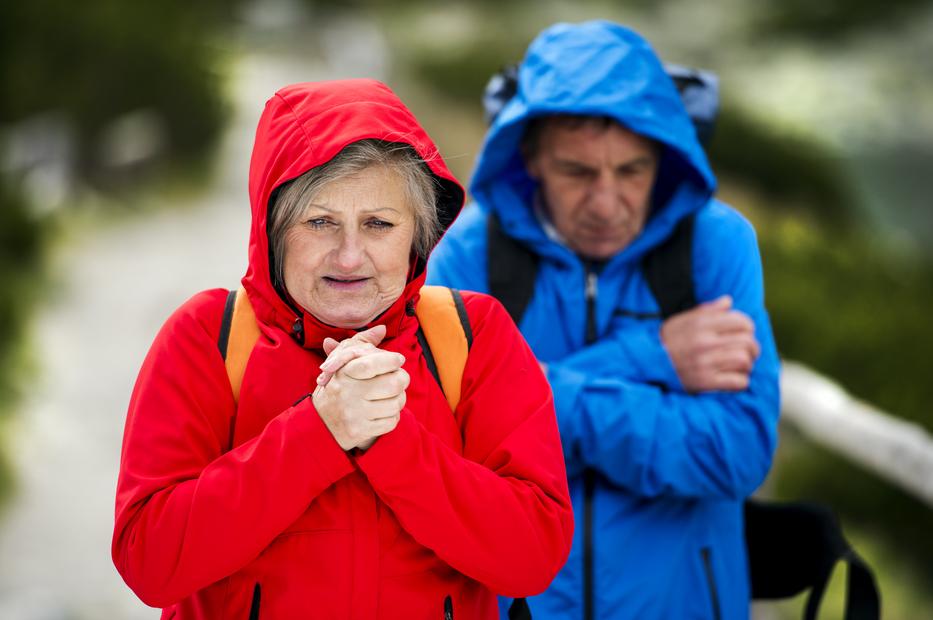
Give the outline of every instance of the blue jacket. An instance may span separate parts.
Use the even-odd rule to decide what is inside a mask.
[[[486,219],[496,212],[506,233],[530,247],[541,258],[532,298],[519,327],[540,360],[546,363],[556,405],[577,524],[570,558],[547,592],[529,600],[534,619],[583,619],[583,539],[590,531],[594,556],[592,587],[595,619],[747,618],[749,614],[749,578],[743,535],[742,500],[757,488],[767,474],[775,446],[779,403],[779,364],[765,307],[760,259],[753,227],[732,208],[712,198],[716,182],[675,88],[649,45],[633,31],[599,20],[578,25],[558,24],[546,30],[532,43],[520,69],[518,93],[501,111],[488,133],[470,186],[475,203],[463,212],[431,256],[427,281],[487,293]],[[586,347],[586,265],[574,253],[545,234],[530,208],[536,187],[522,163],[518,145],[529,118],[554,112],[611,116],[630,129],[664,144],[654,197],[659,197],[642,233],[599,271],[596,301],[597,342]],[[639,268],[644,254],[668,237],[681,218],[696,213],[693,249],[694,287],[701,303],[729,293],[736,308],[753,318],[762,352],[752,371],[749,389],[739,393],[686,394],[659,337],[660,320],[643,318],[660,310]],[[584,519],[584,470],[597,471],[589,522]]]

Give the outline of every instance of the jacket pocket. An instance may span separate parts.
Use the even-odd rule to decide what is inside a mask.
[[[713,616],[713,620],[721,620],[721,616],[720,603],[712,563],[710,547],[705,547],[701,549],[701,555],[706,576],[712,608]]]
[[[249,613],[248,620],[259,620],[261,596],[261,587],[259,583],[256,583],[253,590],[252,600]]]

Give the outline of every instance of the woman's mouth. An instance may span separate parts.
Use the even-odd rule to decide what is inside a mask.
[[[366,277],[338,277],[324,276],[323,279],[328,286],[337,290],[344,291],[352,291],[363,287],[370,278]]]

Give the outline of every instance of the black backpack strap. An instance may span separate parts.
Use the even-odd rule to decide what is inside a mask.
[[[525,598],[514,599],[508,610],[508,620],[532,620],[531,610]]]
[[[456,289],[450,289],[451,295],[453,299],[460,322],[466,338],[468,351],[472,348],[473,338],[472,330],[461,292]]]
[[[829,509],[818,504],[766,502],[752,499],[745,502],[745,535],[748,552],[753,599],[775,599],[791,597],[811,588],[804,615],[805,620],[815,620],[825,589],[836,563],[841,560],[848,564],[848,578],[844,620],[877,620],[880,616],[880,600],[874,577],[869,567],[852,549],[844,537],[837,519]]]
[[[695,214],[690,214],[679,222],[670,237],[647,254],[642,261],[642,270],[651,291],[658,303],[663,319],[692,308],[698,303],[695,293],[693,278],[693,262],[692,258]]]
[[[490,214],[487,221],[487,268],[490,294],[501,302],[517,326],[518,325],[533,295],[539,260],[535,253],[505,233],[496,214]]]
[[[420,345],[428,368],[443,393],[443,387],[434,358],[427,340],[421,327],[419,326],[416,332],[416,336]]]
[[[227,351],[231,325],[237,294],[237,289],[233,289],[229,291],[225,304],[219,333],[218,340],[218,347],[221,354],[222,358],[226,360]]]

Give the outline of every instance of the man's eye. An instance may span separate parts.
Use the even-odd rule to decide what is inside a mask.
[[[623,167],[619,171],[620,175],[624,177],[631,177],[640,175],[647,172],[649,168],[647,164],[635,164]]]
[[[564,174],[569,177],[579,179],[584,179],[589,178],[593,176],[592,171],[586,168],[579,168],[573,167],[564,169]]]

